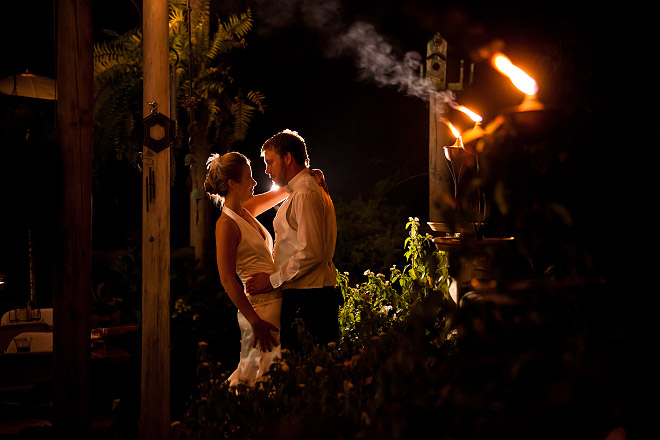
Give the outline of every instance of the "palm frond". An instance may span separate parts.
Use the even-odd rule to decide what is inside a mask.
[[[206,55],[208,59],[215,60],[221,54],[227,53],[235,49],[245,48],[247,45],[243,37],[251,30],[252,24],[252,17],[249,9],[248,12],[240,14],[240,16],[232,15],[229,17],[227,22],[221,23],[218,30],[215,34],[211,45]]]
[[[234,119],[233,128],[233,140],[243,140],[246,138],[249,125],[252,120],[254,114],[255,108],[254,106],[247,104],[241,99],[234,101],[231,107],[231,113]]]
[[[191,16],[192,21],[191,23],[193,28],[196,28],[200,26],[206,26],[208,30],[209,23],[210,11],[210,0],[200,0],[195,2],[192,6],[192,18]]]
[[[185,33],[187,34],[186,28],[187,24],[186,22],[185,5],[183,9],[176,7],[171,7],[169,14],[169,32],[170,36]]]
[[[250,91],[244,97],[230,71],[230,66],[221,56],[231,51],[246,47],[245,37],[253,26],[251,11],[231,16],[224,22],[218,19],[218,27],[211,39],[210,12],[210,0],[196,0],[192,2],[189,24],[187,0],[169,0],[169,27],[170,61],[175,69],[177,89],[175,93],[178,106],[190,111],[179,111],[178,122],[181,127],[187,127],[193,122],[205,121],[206,135],[225,145],[246,138],[248,128],[256,112],[264,112],[265,97],[260,91]],[[133,161],[141,147],[141,133],[138,134],[142,113],[142,31],[137,29],[118,36],[113,42],[94,45],[94,65],[95,79],[93,119],[95,130],[95,161],[121,160]]]
[[[248,91],[247,96],[248,100],[254,104],[257,108],[259,112],[263,114],[265,111],[265,107],[266,107],[264,103],[266,99],[265,95],[261,92],[257,91]]]
[[[229,16],[228,21],[223,23],[222,26],[227,34],[234,35],[238,38],[244,38],[252,28],[253,23],[251,10],[248,8],[246,12],[242,13],[238,16],[234,15]]]

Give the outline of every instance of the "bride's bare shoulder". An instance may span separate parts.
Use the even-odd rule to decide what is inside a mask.
[[[221,234],[226,234],[238,236],[240,237],[240,229],[237,223],[230,216],[223,212],[216,222],[215,232],[217,236]]]

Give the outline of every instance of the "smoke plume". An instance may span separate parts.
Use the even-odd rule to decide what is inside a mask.
[[[325,45],[323,54],[330,58],[348,56],[353,57],[360,81],[371,82],[380,87],[396,88],[399,92],[428,101],[430,94],[435,92],[437,105],[453,104],[454,98],[453,93],[449,91],[436,91],[431,82],[420,75],[420,68],[424,67],[424,57],[418,52],[410,51],[401,56],[396,54],[391,44],[371,24],[359,21],[346,26],[341,1],[337,0],[256,0],[261,15],[267,19],[268,26],[263,28],[261,23],[258,28],[266,34],[297,24],[302,24],[321,38]]]
[[[431,82],[421,76],[420,69],[424,60],[420,53],[413,51],[409,51],[399,58],[394,52],[393,47],[384,37],[377,32],[373,25],[362,22],[356,22],[349,27],[347,31],[334,40],[328,51],[329,56],[350,55],[354,57],[361,80],[373,81],[378,86],[396,88],[399,92],[425,100],[428,100],[430,94],[435,92],[441,102],[447,103],[453,101],[453,94],[449,92],[437,92]]]

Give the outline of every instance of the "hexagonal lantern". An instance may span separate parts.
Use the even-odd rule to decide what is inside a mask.
[[[143,137],[143,144],[150,149],[157,153],[173,145],[175,136],[175,121],[163,114],[158,112],[154,112],[147,116],[143,121],[144,132]]]

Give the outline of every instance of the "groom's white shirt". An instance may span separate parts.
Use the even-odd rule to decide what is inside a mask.
[[[306,168],[293,177],[285,188],[290,195],[278,211],[273,223],[275,235],[274,258],[277,271],[269,276],[273,288],[296,289],[321,288],[327,286],[334,286],[336,282],[336,270],[332,260],[335,249],[337,234],[335,210],[331,199]]]

